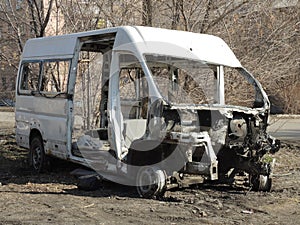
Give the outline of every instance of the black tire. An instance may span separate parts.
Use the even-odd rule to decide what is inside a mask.
[[[165,192],[166,188],[166,175],[164,171],[160,169],[154,167],[148,166],[143,166],[139,171],[136,178],[136,183],[137,191],[140,197],[147,198],[158,198],[163,196]]]
[[[29,159],[30,165],[34,172],[37,173],[42,173],[49,169],[50,165],[50,162],[48,158],[45,154],[42,138],[38,136],[34,136],[36,137],[33,137],[30,143],[30,148]]]
[[[261,175],[251,175],[250,178],[250,184],[252,188],[252,190],[256,191],[260,191],[269,192],[271,190],[272,184],[272,180],[269,176]]]

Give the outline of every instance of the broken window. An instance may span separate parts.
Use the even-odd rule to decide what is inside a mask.
[[[39,83],[40,65],[41,65],[40,62],[27,62],[22,65],[22,71],[21,80],[20,89],[24,91],[37,91],[39,88]]]
[[[44,62],[43,65],[43,74],[42,78],[41,91],[50,92],[62,92],[66,93],[67,91],[67,84],[69,72],[70,65],[70,61],[55,61],[51,62]]]
[[[146,119],[147,115],[148,95],[148,87],[146,79],[145,79],[143,71],[139,68],[129,68],[131,69],[122,68],[120,74],[120,98],[121,100],[123,117],[130,119],[137,119],[142,118]]]
[[[252,108],[254,105],[256,94],[254,87],[243,75],[241,72],[241,70],[233,68],[225,67],[224,69],[225,91],[225,102],[227,105],[231,105],[247,107]]]
[[[177,104],[213,104],[218,102],[216,94],[217,82],[217,66],[209,66],[203,62],[184,59],[167,56],[160,56],[146,55],[147,64],[151,71],[154,79],[163,97],[168,101]]]

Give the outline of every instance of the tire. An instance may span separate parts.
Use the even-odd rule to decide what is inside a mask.
[[[50,162],[48,158],[45,154],[43,143],[41,137],[37,136],[36,136],[31,140],[30,145],[29,161],[31,167],[35,173],[42,173],[46,171],[50,166]]]
[[[156,198],[161,197],[164,195],[166,188],[166,175],[164,171],[155,167],[147,166],[143,166],[139,171],[136,178],[136,183],[137,191],[140,197],[147,198]]]
[[[95,191],[99,189],[101,187],[102,183],[101,184],[102,179],[98,176],[93,176],[87,175],[89,176],[83,176],[79,177],[79,179],[77,184],[77,188],[80,190],[89,191]]]
[[[256,191],[260,191],[269,192],[271,190],[272,184],[272,180],[269,176],[261,175],[253,175],[251,176],[250,177],[250,184],[252,188],[252,190]]]

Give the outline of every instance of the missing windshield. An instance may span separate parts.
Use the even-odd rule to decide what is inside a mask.
[[[147,64],[152,73],[154,81],[155,81],[163,97],[169,102],[176,104],[213,104],[218,103],[217,95],[215,97],[217,80],[217,66],[208,65],[200,61],[195,61],[186,59],[164,56],[160,56],[146,55]]]
[[[262,107],[263,103],[262,95],[254,80],[248,72],[241,68],[234,68],[217,65],[209,64],[199,60],[199,61],[182,58],[178,58],[169,56],[155,55],[145,55],[146,60],[155,82],[161,94],[168,103],[176,104],[215,105],[213,104],[224,105],[228,105],[245,107],[249,108]]]

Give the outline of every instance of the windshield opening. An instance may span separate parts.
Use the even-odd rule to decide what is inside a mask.
[[[263,102],[260,90],[256,85],[255,82],[250,80],[251,76],[242,68],[235,68],[225,67],[218,65],[209,64],[199,60],[199,61],[182,58],[178,58],[170,56],[154,55],[145,55],[147,65],[151,72],[153,77],[153,79],[165,100],[172,104],[194,104],[198,105],[205,104],[224,104],[229,105],[246,107],[250,108],[263,106]],[[222,78],[224,78],[224,83]]]
[[[250,82],[247,78],[245,73],[243,69],[237,68],[224,67],[224,79],[225,103],[228,105],[241,106],[251,108],[260,107],[264,106],[262,101],[261,96],[260,94],[258,99],[258,90],[255,89],[255,84]]]
[[[215,93],[217,92],[216,88],[217,76],[217,67],[212,65],[208,65],[200,61],[194,61],[185,59],[166,56],[160,56],[146,55],[147,64],[152,74],[154,80],[163,97],[169,102],[175,104],[211,104],[218,103]]]

